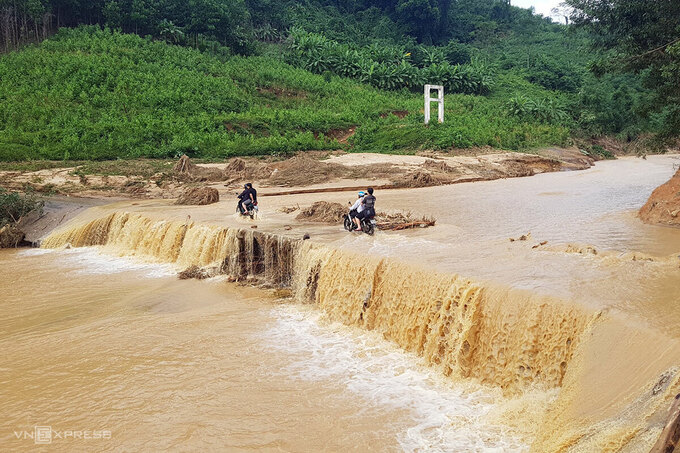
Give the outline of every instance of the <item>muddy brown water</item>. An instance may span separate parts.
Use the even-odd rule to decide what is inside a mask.
[[[13,450],[36,446],[21,433],[48,424],[57,434],[67,430],[111,430],[108,440],[54,439],[51,447],[70,451],[172,449],[303,451],[646,451],[660,433],[668,402],[680,389],[680,230],[643,225],[634,215],[654,188],[672,176],[677,156],[600,162],[591,170],[377,194],[381,209],[405,209],[436,216],[438,225],[430,229],[367,236],[346,234],[337,226],[295,226],[289,236],[311,231],[313,240],[298,243],[265,234],[280,231],[291,217],[276,212],[277,207],[323,200],[345,202],[349,194],[286,196],[263,200],[257,230],[236,231],[249,225],[229,214],[230,202],[189,210],[154,201],[92,209],[49,237],[41,250],[2,252],[4,318],[0,324],[0,340],[4,355],[1,371],[2,444]],[[203,282],[175,280],[174,272],[190,264],[221,265],[226,273],[254,273],[280,282],[282,270],[288,271],[294,299],[276,300],[269,292],[234,286],[221,277]],[[508,241],[530,232],[528,241]]]
[[[525,178],[510,179],[379,194],[379,208],[411,210],[437,217],[437,227],[433,228],[379,236],[371,240],[358,236],[344,236],[331,241],[334,246],[349,249],[363,249],[368,252],[407,260],[436,270],[450,272],[537,293],[552,295],[597,309],[613,309],[635,314],[675,337],[680,337],[680,310],[675,309],[680,298],[680,278],[677,272],[680,255],[680,229],[647,225],[637,219],[637,211],[656,187],[669,179],[680,164],[679,156],[656,156],[648,160],[630,158],[601,162],[589,170],[546,174]],[[528,233],[528,241],[510,241]]]
[[[278,301],[267,293],[218,281],[177,281],[172,268],[103,256],[94,250],[74,249],[54,252],[40,250],[2,251],[0,258],[3,275],[3,318],[0,322],[0,347],[4,350],[0,375],[1,442],[4,451],[34,450],[34,426],[50,426],[55,434],[45,451],[391,451],[422,449],[449,451],[451,446],[480,451],[487,447],[522,448],[521,432],[484,418],[495,408],[491,401],[503,399],[496,393],[452,385],[412,356],[379,337],[324,320],[317,310]],[[70,431],[108,432],[109,438],[82,440],[63,433]]]

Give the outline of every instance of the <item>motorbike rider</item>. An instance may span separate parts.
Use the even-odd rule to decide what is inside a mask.
[[[375,204],[376,198],[373,194],[374,190],[370,186],[367,190],[368,194],[362,198],[360,203],[363,208],[361,211],[357,210],[358,211],[354,221],[358,229],[361,229],[361,223],[360,223],[362,219],[369,219],[375,216]]]
[[[350,209],[349,215],[352,220],[353,224],[358,212],[363,211],[364,207],[361,203],[363,197],[367,194],[363,191],[359,191],[357,200],[353,204]]]
[[[257,191],[253,187],[252,183],[246,183],[244,186],[244,191],[237,197],[239,198],[238,207],[240,213],[243,214],[247,212],[249,205],[257,206]]]

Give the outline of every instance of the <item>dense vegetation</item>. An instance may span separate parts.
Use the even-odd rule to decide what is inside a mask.
[[[640,111],[644,117],[656,117],[659,125],[658,130],[662,139],[674,138],[680,133],[680,3],[676,0],[659,0],[652,2],[641,2],[633,0],[613,0],[608,2],[587,0],[568,0],[568,4],[576,8],[572,13],[576,25],[587,29],[591,33],[593,46],[606,51],[599,60],[594,62],[593,68],[597,74],[635,72],[641,74],[642,83],[648,94],[641,103]]]
[[[477,96],[451,95],[447,97],[447,123],[422,127],[422,98],[407,92],[385,92],[336,76],[316,75],[272,58],[236,56],[225,58],[132,35],[91,28],[63,29],[58,35],[40,45],[6,55],[0,61],[0,159],[106,159],[120,157],[173,157],[183,153],[206,157],[221,157],[237,155],[283,153],[298,150],[339,148],[334,138],[350,127],[361,125],[351,140],[356,149],[390,150],[482,146],[517,149],[566,142],[569,129],[554,121],[527,120],[511,113],[499,115],[505,108],[503,100]],[[412,112],[403,119],[389,112]]]
[[[215,40],[241,52],[253,52],[255,38],[272,42],[283,37],[286,30],[294,26],[302,26],[309,31],[327,33],[329,38],[366,45],[379,41],[408,43],[417,41],[426,44],[444,45],[451,40],[462,42],[486,41],[520,28],[534,28],[544,20],[525,9],[512,7],[509,0],[189,0],[0,0],[0,42],[10,47],[24,39],[39,39],[55,27],[85,24],[100,24],[143,35],[164,36],[174,41],[190,42],[198,39]]]
[[[486,95],[492,90],[493,78],[490,69],[480,64],[458,64],[469,63],[469,51],[463,46],[450,45],[444,48],[416,46],[413,52],[408,52],[404,46],[373,45],[362,47],[340,43],[326,38],[320,34],[306,32],[300,29],[292,29],[289,61],[296,65],[317,73],[331,72],[341,76],[353,78],[385,90],[407,89],[418,90],[426,83],[444,85],[446,92]]]
[[[643,74],[612,70],[603,62],[619,53],[630,24],[615,28],[618,19],[609,21],[594,7],[607,2],[570,0],[579,10],[564,13],[576,19],[577,27],[560,25],[504,0],[133,0],[0,0],[0,48],[9,51],[0,61],[0,160],[45,159],[107,159],[123,157],[173,157],[182,153],[205,157],[286,153],[297,150],[337,148],[339,138],[352,150],[399,151],[487,146],[519,150],[612,134],[624,142],[655,133],[669,137],[678,114],[676,41],[668,46],[661,64],[636,66]],[[422,127],[422,84],[438,83],[446,86],[446,123]],[[665,34],[652,42],[640,42],[635,52],[675,36],[677,28],[664,21]],[[356,134],[345,143],[346,131],[356,128]],[[41,44],[10,52],[32,41]],[[615,0],[630,7],[634,0]],[[655,81],[666,90],[651,87]]]

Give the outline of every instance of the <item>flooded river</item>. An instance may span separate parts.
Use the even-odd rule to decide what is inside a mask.
[[[270,235],[292,221],[276,208],[321,199],[346,203],[349,194],[327,194],[262,198],[264,214],[255,231],[224,214],[232,201],[190,210],[155,201],[94,208],[45,240],[44,249],[0,252],[3,317],[0,321],[0,406],[3,450],[35,448],[35,426],[51,426],[52,449],[67,451],[159,450],[298,451],[645,451],[658,437],[669,397],[680,389],[680,230],[643,225],[634,215],[654,188],[669,178],[679,160],[671,156],[603,162],[590,170],[470,184],[378,193],[379,209],[404,209],[438,218],[436,228],[395,233],[380,232],[374,237],[346,234],[337,226],[296,226],[287,237]],[[292,294],[235,285],[222,276],[203,281],[177,281],[176,271],[192,264],[218,267],[224,275],[256,276],[259,283],[290,287]],[[85,430],[98,433],[98,439],[72,438]],[[311,233],[313,241],[295,241],[302,229]],[[509,241],[530,232],[528,241]]]
[[[171,267],[103,256],[92,248],[56,251],[33,250],[0,252],[0,266],[3,270],[3,317],[0,323],[0,347],[4,351],[0,373],[0,412],[2,416],[1,448],[5,451],[33,450],[36,442],[23,433],[34,434],[35,426],[50,426],[55,433],[47,451],[156,451],[160,450],[279,451],[476,451],[503,447],[516,452],[526,448],[521,429],[512,430],[490,417],[503,399],[500,393],[448,382],[418,359],[377,336],[324,319],[317,309],[278,301],[269,293],[220,281],[178,281]],[[67,431],[102,431],[107,438],[75,439]]]
[[[582,171],[544,174],[531,177],[491,181],[379,194],[380,209],[405,209],[435,217],[438,227],[377,237],[368,247],[369,252],[406,259],[421,265],[522,289],[554,295],[598,308],[615,308],[642,314],[675,335],[680,335],[680,310],[666,311],[661,315],[644,311],[655,310],[650,300],[661,301],[664,309],[680,298],[677,259],[680,255],[680,230],[643,224],[637,217],[637,212],[655,188],[670,178],[680,165],[680,156],[655,156],[648,160],[632,158],[601,162],[591,169]],[[364,237],[346,236],[333,240],[333,245],[349,249],[366,247]],[[529,234],[528,241],[509,241]]]

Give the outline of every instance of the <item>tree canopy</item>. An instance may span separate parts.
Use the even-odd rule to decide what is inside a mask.
[[[662,136],[667,137],[677,135],[680,128],[680,3],[676,0],[658,0],[651,2],[643,2],[636,0],[567,0],[567,4],[574,8],[572,18],[575,24],[587,28],[593,38],[592,42],[596,48],[607,52],[601,59],[593,64],[593,69],[598,76],[608,72],[621,71],[631,71],[642,74],[643,83],[650,93],[643,107],[643,111],[648,115],[656,114],[661,130]]]
[[[0,0],[0,43],[9,49],[22,39],[39,39],[47,34],[50,28],[83,24],[100,24],[143,35],[149,34],[157,36],[171,24],[188,37],[200,35],[214,39],[240,53],[252,52],[251,40],[260,32],[271,37],[297,25],[305,25],[308,31],[329,33],[331,38],[338,38],[337,33],[358,41],[367,37],[394,39],[413,39],[426,44],[443,44],[452,39],[468,42],[533,22],[533,26],[550,21],[534,15],[528,10],[514,7],[506,0],[65,0]]]

